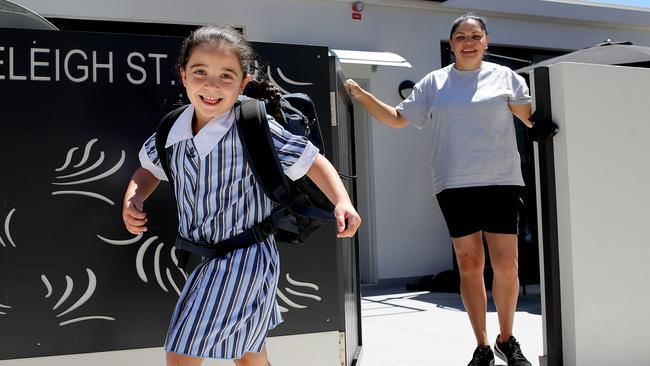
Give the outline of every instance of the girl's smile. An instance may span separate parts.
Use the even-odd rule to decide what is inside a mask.
[[[212,119],[230,111],[239,96],[252,77],[248,75],[244,75],[237,55],[227,46],[214,43],[203,43],[195,46],[192,50],[186,66],[180,70],[182,81],[188,97],[195,109],[195,122],[192,127],[195,133]]]
[[[200,95],[201,100],[206,104],[209,105],[215,105],[217,104],[223,100],[223,98],[219,97],[211,97]]]

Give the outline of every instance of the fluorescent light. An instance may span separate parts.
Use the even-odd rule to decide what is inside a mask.
[[[366,51],[344,50],[337,50],[331,49],[330,51],[338,58],[341,63],[356,64],[381,65],[387,66],[404,67],[410,68],[413,66],[400,55],[390,52],[374,52]]]
[[[650,47],[639,46],[635,45],[628,45],[612,44],[614,45],[597,46],[579,50],[563,55],[548,59],[532,65],[516,70],[517,73],[522,73],[529,72],[537,67],[546,66],[562,62],[572,62],[611,65],[636,63],[650,61]]]
[[[542,0],[542,1],[563,3],[593,6],[600,7],[620,9],[640,11],[650,11],[650,3],[646,0]]]

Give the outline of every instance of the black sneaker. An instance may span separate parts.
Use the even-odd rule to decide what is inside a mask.
[[[468,366],[494,366],[494,355],[489,345],[480,345],[474,350],[473,357]]]
[[[515,337],[510,336],[507,342],[499,342],[499,337],[498,335],[494,346],[495,354],[501,359],[506,362],[508,366],[532,366],[530,362],[525,358]]]

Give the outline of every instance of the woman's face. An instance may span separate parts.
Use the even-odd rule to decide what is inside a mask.
[[[490,39],[481,27],[480,22],[474,19],[469,19],[460,24],[453,33],[450,40],[450,44],[456,60],[456,64],[465,65],[474,65],[479,66]]]

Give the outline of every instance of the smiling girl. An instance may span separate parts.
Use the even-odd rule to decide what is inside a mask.
[[[218,248],[271,215],[272,203],[255,179],[238,136],[234,111],[239,97],[249,83],[266,84],[251,77],[254,54],[248,41],[234,28],[222,26],[206,26],[195,31],[183,42],[177,68],[191,103],[173,124],[165,145],[169,160],[179,219],[179,236],[186,241]],[[205,259],[188,277],[173,314],[166,341],[167,366],[201,365],[203,358],[232,359],[237,366],[269,366],[265,345],[267,333],[282,321],[276,299],[279,271],[279,256],[274,238],[271,234],[259,242],[246,243],[246,247],[232,251],[221,257]],[[307,174],[334,204],[339,238],[353,236],[361,222],[335,169],[306,138],[292,135],[268,116],[272,139],[285,173],[292,180]],[[154,134],[144,144],[139,156],[142,166],[135,171],[126,191],[123,208],[123,219],[129,233],[140,234],[147,230],[144,202],[162,180],[169,180],[162,168],[156,151]]]

